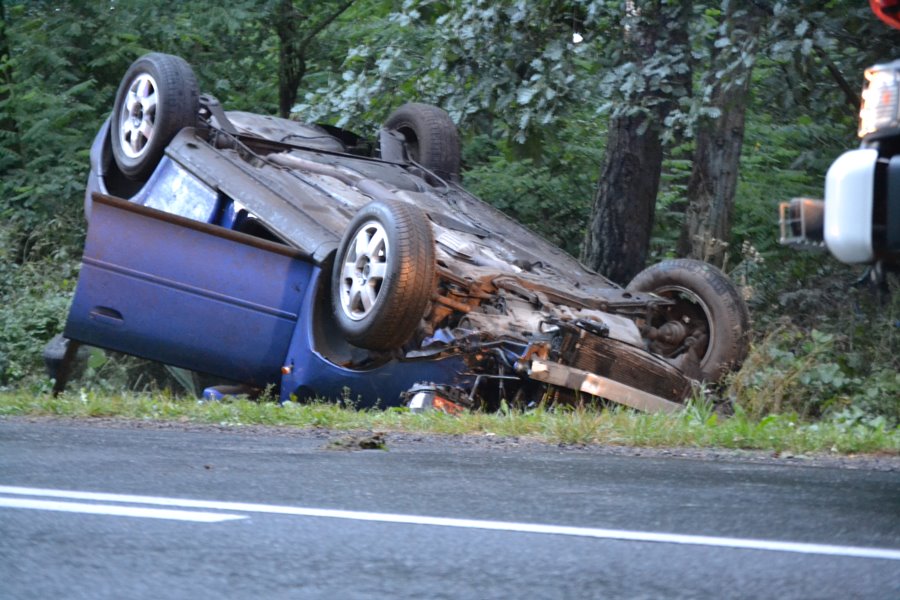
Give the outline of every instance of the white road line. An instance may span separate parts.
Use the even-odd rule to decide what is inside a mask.
[[[508,522],[323,509],[233,502],[210,501],[132,495],[41,489],[10,486],[0,486],[0,494],[49,497],[108,502],[129,503],[187,508],[327,518],[401,524],[421,525],[527,533],[559,535],[629,541],[664,543],[836,556],[893,560],[900,560],[900,550],[896,549],[834,545],[665,533]]]
[[[246,516],[217,513],[125,506],[108,505],[12,498],[0,498],[0,507],[67,512],[101,515],[173,520],[212,523],[247,518]]]

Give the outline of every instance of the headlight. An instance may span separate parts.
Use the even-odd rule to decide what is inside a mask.
[[[891,63],[880,65],[876,65],[866,70],[864,87],[862,93],[862,101],[858,134],[860,138],[879,137],[883,134],[900,133],[900,59]]]

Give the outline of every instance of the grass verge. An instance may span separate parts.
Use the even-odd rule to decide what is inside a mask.
[[[764,450],[780,453],[876,453],[900,455],[900,428],[874,427],[857,423],[821,422],[804,422],[791,415],[770,415],[757,421],[739,409],[730,417],[721,417],[705,404],[690,405],[677,415],[655,415],[636,413],[629,410],[553,409],[540,408],[524,412],[514,411],[503,413],[469,413],[453,416],[438,412],[415,414],[401,408],[382,410],[357,410],[330,403],[290,404],[283,407],[274,402],[254,402],[240,399],[218,403],[202,403],[164,393],[114,395],[83,391],[68,392],[57,398],[22,391],[0,393],[0,416],[59,416],[81,418],[115,418],[203,423],[229,426],[266,425],[343,430],[401,431],[453,435],[467,434],[528,438],[549,443],[657,447],[709,447]]]

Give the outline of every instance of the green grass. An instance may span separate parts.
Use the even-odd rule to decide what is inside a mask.
[[[329,403],[291,404],[281,407],[277,403],[236,400],[217,403],[203,403],[165,393],[116,395],[74,390],[59,397],[22,391],[0,393],[0,416],[53,416],[83,418],[114,418],[215,424],[227,426],[264,425],[341,430],[401,431],[448,435],[468,434],[526,438],[549,443],[659,447],[696,447],[763,450],[798,454],[827,452],[844,454],[873,453],[900,455],[900,429],[854,423],[824,422],[804,422],[791,415],[771,415],[755,420],[739,409],[732,417],[722,417],[703,404],[694,405],[675,415],[635,413],[629,410],[543,409],[490,414],[474,412],[453,416],[437,412],[414,414],[405,409],[357,410]]]

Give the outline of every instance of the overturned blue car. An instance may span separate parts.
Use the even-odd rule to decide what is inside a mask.
[[[459,135],[448,115],[437,107],[412,103],[395,110],[372,141],[340,129],[237,111],[225,111],[214,97],[200,94],[192,68],[181,58],[153,52],[136,60],[122,79],[112,113],[95,138],[85,201],[88,230],[81,273],[64,333],[70,344],[56,386],[61,390],[78,344],[97,346],[216,376],[245,389],[277,388],[281,401],[349,397],[358,405],[492,409],[505,402],[525,406],[543,401],[572,402],[590,395],[644,410],[676,411],[697,381],[717,382],[739,365],[746,355],[749,313],[738,291],[723,273],[702,262],[675,259],[650,267],[622,289],[461,188]]]

